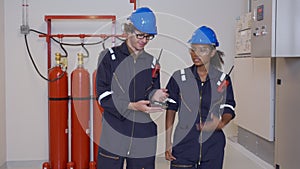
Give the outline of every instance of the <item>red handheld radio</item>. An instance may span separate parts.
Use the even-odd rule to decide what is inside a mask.
[[[223,93],[224,88],[228,86],[229,85],[229,81],[225,78],[227,77],[225,75],[223,79],[222,76],[219,81],[220,83],[221,81],[220,85],[218,85],[217,91],[221,93],[222,91]],[[232,66],[228,74],[229,76],[232,71],[234,66]]]
[[[155,64],[152,69],[152,78],[157,78],[158,74],[160,70],[160,66],[159,62],[163,49],[161,49],[160,52],[158,59],[157,59]]]

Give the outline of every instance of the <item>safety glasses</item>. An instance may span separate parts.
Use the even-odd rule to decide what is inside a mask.
[[[138,33],[134,32],[134,34],[135,34],[137,39],[142,39],[146,38],[146,40],[151,40],[156,36],[151,34]]]
[[[206,56],[210,54],[213,48],[212,46],[202,46],[200,47],[191,47],[190,50],[192,52],[199,56]]]

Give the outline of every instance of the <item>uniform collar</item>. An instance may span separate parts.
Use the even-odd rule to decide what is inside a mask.
[[[128,56],[129,55],[130,55],[129,47],[127,45],[125,40],[120,46],[120,49],[123,54]]]
[[[212,65],[210,65],[209,68],[208,74],[206,80],[206,81],[210,79],[216,79],[214,78],[218,79],[218,77],[219,79],[218,74],[220,74],[220,71],[217,69]],[[195,78],[200,80],[199,76],[197,72],[197,67],[194,65],[193,64],[190,68]]]
[[[144,50],[140,53],[138,57],[136,55],[129,47],[126,42],[125,40],[120,46],[121,51],[124,55],[128,56],[132,56],[134,58],[138,58],[142,57],[145,52]]]

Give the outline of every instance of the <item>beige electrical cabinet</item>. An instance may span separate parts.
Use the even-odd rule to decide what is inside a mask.
[[[237,115],[235,121],[237,125],[259,136],[269,141],[274,141],[274,118],[275,114],[274,105],[275,107],[274,98],[274,92],[275,90],[274,85],[275,81],[274,76],[274,60],[270,58],[262,58],[242,57],[238,57],[234,59],[235,65],[234,78],[235,92],[235,96],[237,103],[236,111]]]
[[[248,13],[242,16],[241,16],[236,25],[236,56],[234,60],[235,69],[234,70],[234,77],[235,95],[237,102],[236,110],[237,114],[235,121],[237,125],[269,141],[274,141],[274,95],[275,87],[274,89],[275,75],[275,64],[274,59],[261,57],[262,58],[256,58],[252,57],[252,30],[251,30],[253,22],[252,13]]]
[[[251,0],[251,25],[250,50],[249,54],[245,54],[244,50],[249,48],[246,46],[238,47],[235,63],[234,79],[237,104],[237,116],[236,123],[243,128],[269,141],[270,147],[274,144],[274,152],[270,151],[269,156],[274,155],[274,160],[272,163],[276,169],[299,169],[299,164],[300,148],[299,144],[300,140],[299,124],[300,114],[300,49],[300,0]],[[239,32],[237,43],[246,42],[241,35],[246,35]],[[254,146],[260,146],[255,143]]]

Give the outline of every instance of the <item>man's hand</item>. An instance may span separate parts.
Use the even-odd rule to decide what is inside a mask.
[[[151,98],[151,101],[165,102],[166,100],[169,96],[168,92],[167,94],[167,89],[163,89],[165,88],[161,89],[157,89]]]
[[[151,107],[149,106],[150,102],[150,101],[145,100],[141,100],[137,102],[130,102],[128,106],[128,110],[129,109],[137,111],[141,111],[147,113],[152,113],[161,112],[165,110],[160,107]]]

